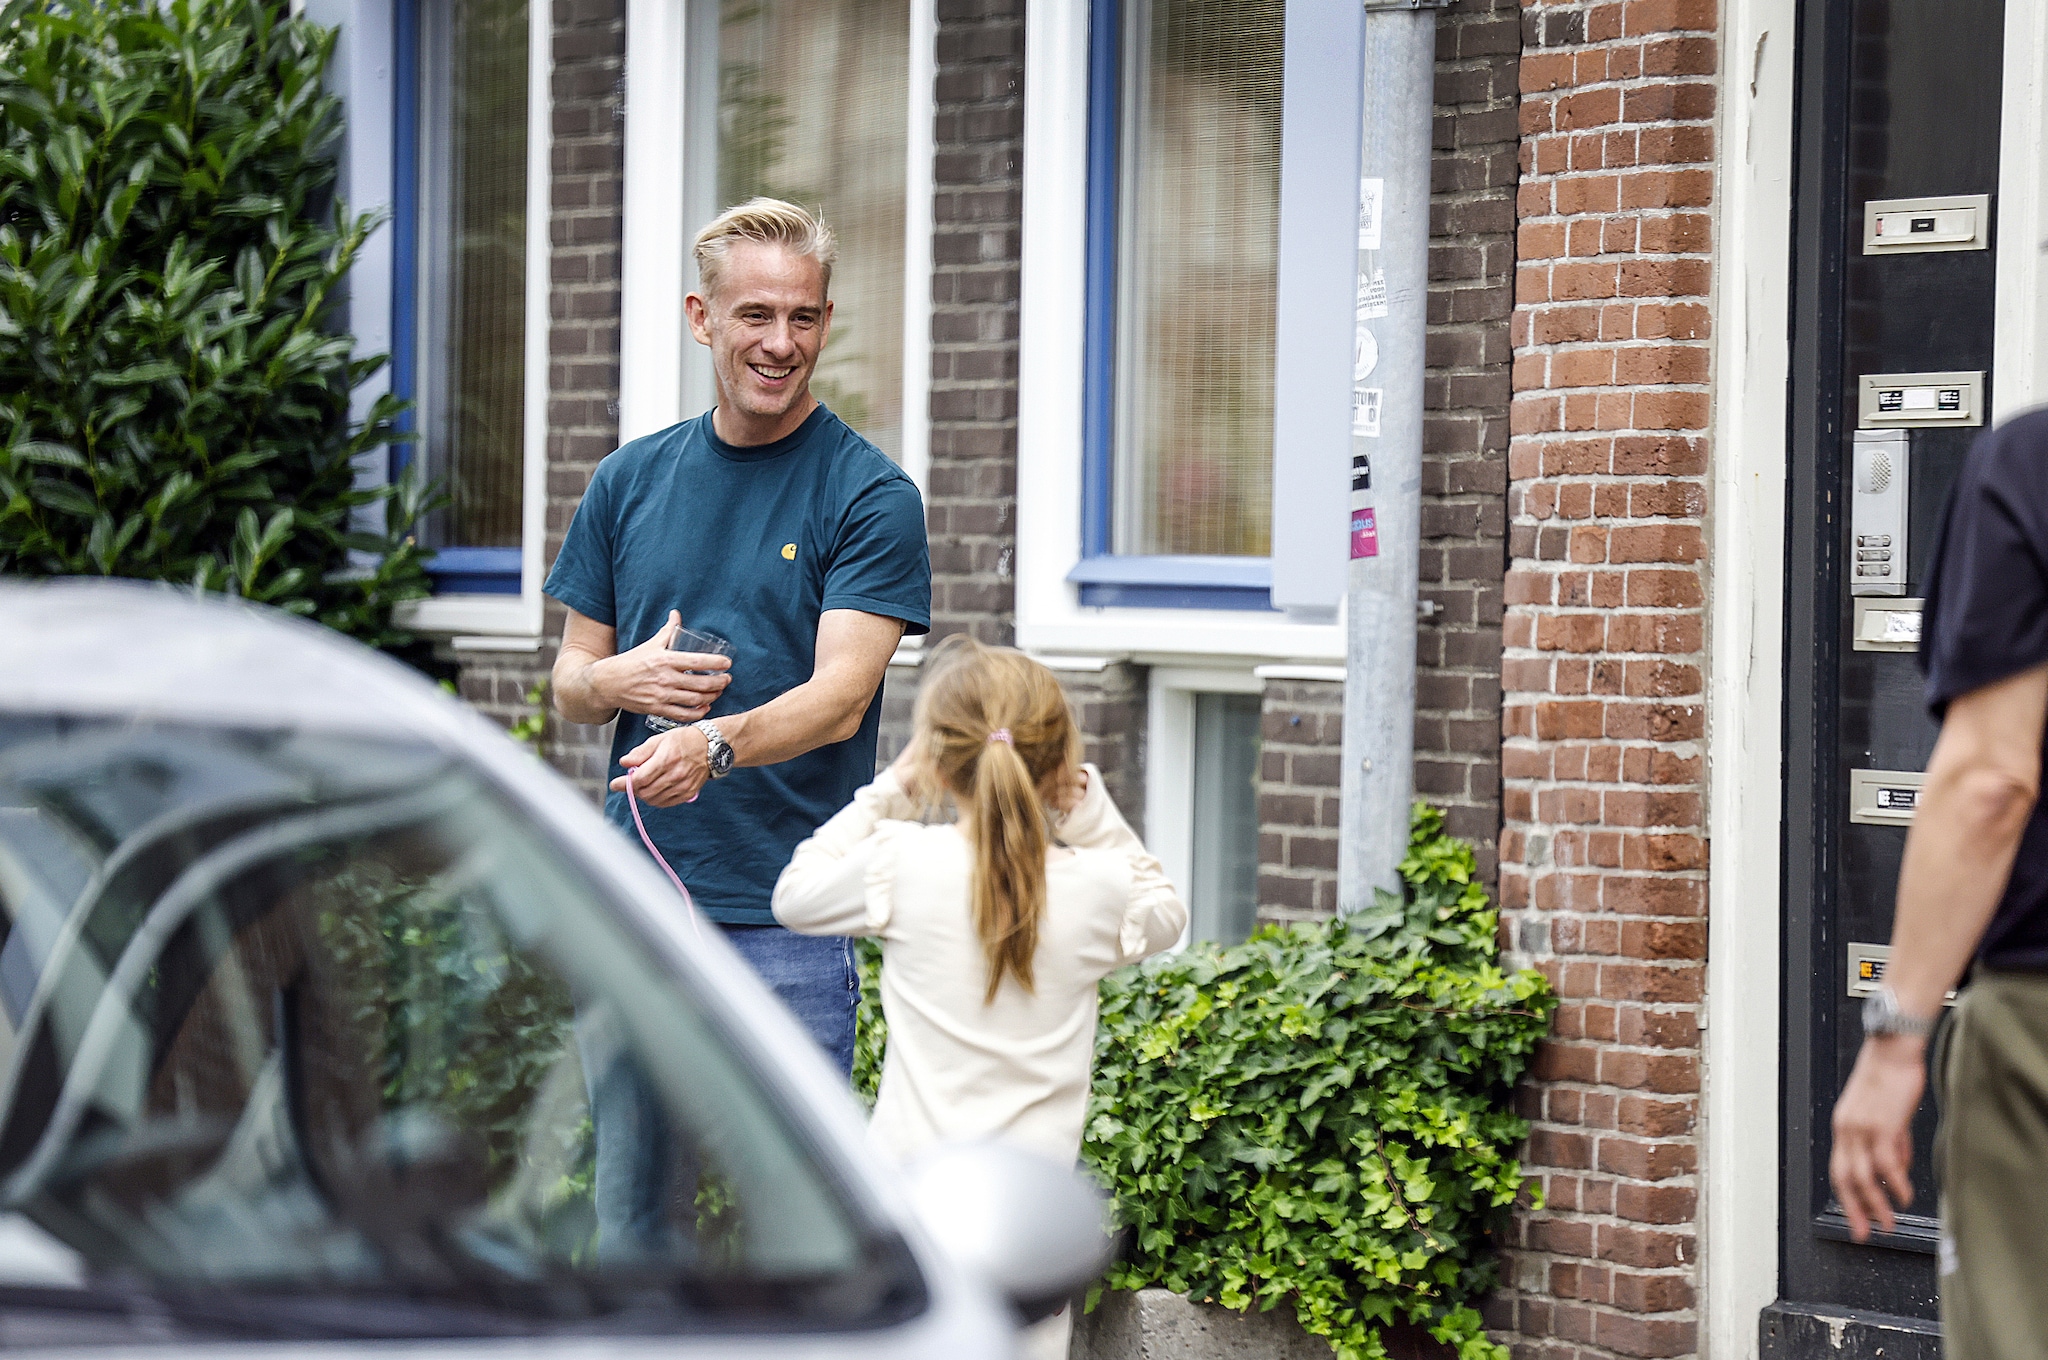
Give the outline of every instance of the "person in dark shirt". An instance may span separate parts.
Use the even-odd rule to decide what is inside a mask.
[[[1942,725],[1904,850],[1886,982],[1866,1009],[1864,1043],[1834,1113],[1830,1177],[1856,1240],[1895,1226],[1893,1203],[1910,1204],[1911,1120],[1922,1096],[1927,1044],[1948,993],[1971,972],[1933,1060],[1941,1117],[1936,1149],[1942,1224],[1939,1264],[1945,1354],[1952,1360],[2035,1353],[2048,1329],[2048,1282],[2037,1256],[2048,1235],[2048,806],[2039,801],[2048,713],[2048,410],[2025,414],[1981,436],[1972,449],[1943,519],[1926,588],[1919,656],[1930,710]]]
[[[857,981],[847,941],[799,936],[775,924],[770,902],[777,877],[796,847],[874,776],[883,673],[900,637],[929,629],[930,573],[922,500],[911,478],[816,399],[809,384],[830,330],[833,234],[800,206],[759,198],[724,212],[694,242],[703,289],[685,299],[694,338],[711,348],[718,402],[710,412],[627,444],[603,460],[575,514],[544,589],[569,609],[553,680],[556,707],[571,721],[594,724],[616,719],[606,813],[631,834],[627,772],[651,839],[707,915],[778,992],[842,1068],[851,1068]],[[682,626],[729,640],[732,658],[670,649]]]

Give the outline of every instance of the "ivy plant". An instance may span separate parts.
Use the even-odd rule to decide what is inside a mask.
[[[1083,1159],[1111,1191],[1125,1234],[1123,1251],[1098,1289],[1156,1286],[1242,1311],[1289,1306],[1305,1330],[1327,1339],[1340,1360],[1384,1360],[1383,1325],[1422,1324],[1466,1360],[1505,1360],[1505,1351],[1486,1337],[1475,1305],[1495,1281],[1490,1231],[1529,1186],[1514,1155],[1528,1128],[1510,1107],[1512,1088],[1548,1028],[1555,1001],[1540,973],[1500,969],[1496,913],[1478,881],[1471,846],[1444,833],[1441,813],[1418,804],[1401,873],[1407,889],[1345,919],[1262,929],[1240,946],[1199,945],[1105,980]],[[886,1042],[874,988],[878,955],[869,951],[854,1074],[871,1099]]]
[[[340,106],[321,86],[336,35],[293,16],[286,0],[6,0],[0,17],[0,572],[29,576],[100,575],[165,580],[232,593],[321,621],[372,645],[396,647],[410,640],[391,623],[395,604],[427,594],[424,553],[412,531],[433,498],[414,473],[389,486],[358,486],[357,460],[395,441],[402,404],[386,395],[351,422],[351,395],[385,360],[354,357],[352,338],[334,328],[334,303],[376,220],[347,214],[333,199]]]

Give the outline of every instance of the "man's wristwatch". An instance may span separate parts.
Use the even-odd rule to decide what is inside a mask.
[[[709,720],[700,720],[690,725],[703,734],[707,743],[707,762],[710,779],[722,778],[734,769],[735,757],[733,750],[715,724]]]
[[[1932,1035],[1940,1015],[1913,1018],[1903,1011],[1894,992],[1887,986],[1881,986],[1865,1000],[1862,1016],[1864,1036],[1897,1035],[1924,1039]]]

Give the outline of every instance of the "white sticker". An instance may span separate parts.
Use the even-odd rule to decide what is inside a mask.
[[[1381,247],[1381,215],[1383,192],[1383,180],[1379,178],[1362,178],[1360,188],[1358,235],[1358,249],[1378,251]]]
[[[1922,615],[1920,611],[1893,610],[1884,612],[1883,642],[1907,642],[1916,643],[1920,640]]]
[[[1376,367],[1379,356],[1379,345],[1373,333],[1362,320],[1356,328],[1354,381],[1362,381],[1370,376]]]
[[[1382,318],[1388,316],[1387,288],[1384,270],[1375,268],[1369,275],[1360,275],[1357,287],[1356,316],[1359,321]]]
[[[1353,391],[1353,412],[1352,431],[1354,435],[1377,438],[1380,434],[1380,417],[1383,389],[1373,388],[1360,388]]]

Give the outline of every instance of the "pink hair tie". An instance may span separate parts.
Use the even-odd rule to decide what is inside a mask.
[[[991,732],[987,740],[991,743],[998,742],[1015,747],[1011,732],[1006,728],[998,728]]]

